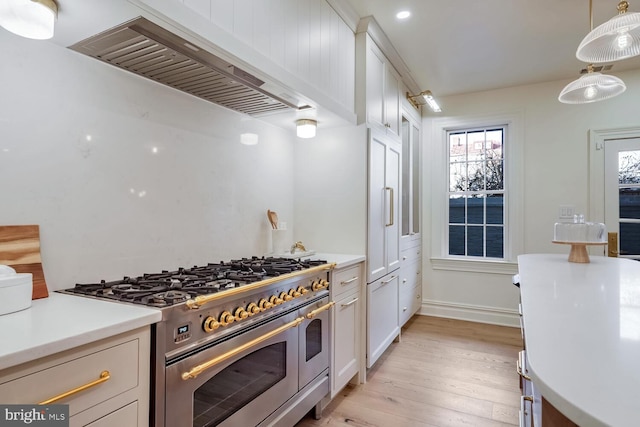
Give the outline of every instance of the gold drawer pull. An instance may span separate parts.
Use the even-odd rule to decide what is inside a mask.
[[[341,307],[346,307],[350,306],[354,304],[358,301],[358,299],[357,297],[355,298],[351,301],[345,304],[341,304]]]
[[[342,285],[346,285],[351,283],[357,280],[358,280],[358,276],[356,276],[351,279],[345,281],[341,281],[340,284]]]
[[[327,304],[306,314],[305,318],[310,319],[312,319],[318,314],[322,312],[331,308],[335,303],[336,302],[332,301]]]
[[[105,370],[101,372],[99,379],[96,380],[79,387],[56,396],[47,400],[43,401],[38,404],[45,405],[53,403],[88,389],[98,385],[107,381],[110,379],[110,372]]]

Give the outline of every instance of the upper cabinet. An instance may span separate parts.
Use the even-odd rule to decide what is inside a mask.
[[[384,54],[367,33],[357,33],[356,38],[356,72],[360,78],[356,86],[356,110],[359,123],[366,122],[370,127],[382,130],[388,135],[398,138],[400,137],[400,110],[401,78]]]
[[[401,121],[402,145],[402,172],[401,209],[402,213],[401,222],[401,243],[402,249],[413,246],[413,242],[418,241],[421,235],[420,206],[420,131],[421,125],[419,113],[410,105],[403,106]]]

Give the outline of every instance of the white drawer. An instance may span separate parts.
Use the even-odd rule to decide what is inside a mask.
[[[138,414],[138,402],[133,402],[91,423],[86,425],[86,427],[94,427],[133,426],[137,426]]]
[[[31,371],[0,384],[0,402],[7,404],[20,404],[39,403],[89,384],[98,383],[83,390],[51,403],[68,404],[70,417],[115,396],[138,386],[139,370],[139,339],[134,339],[129,341],[88,354],[67,360],[55,365]],[[109,378],[100,382],[102,372],[108,372]]]
[[[407,287],[411,288],[420,283],[420,269],[421,263],[418,259],[412,263],[401,265],[400,272],[400,288]]]
[[[401,266],[412,263],[412,262],[420,259],[421,249],[420,245],[402,250],[401,255]]]
[[[403,326],[416,312],[419,308],[421,304],[421,286],[417,286],[404,288],[400,285],[399,306],[400,325]]]
[[[357,290],[363,282],[362,271],[362,263],[353,266],[347,267],[333,271],[333,276],[331,285],[332,297],[333,298],[346,292]]]

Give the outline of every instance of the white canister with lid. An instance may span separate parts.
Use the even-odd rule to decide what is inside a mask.
[[[7,314],[26,309],[31,307],[32,297],[32,273],[18,273],[11,267],[4,265],[0,265],[0,315]]]

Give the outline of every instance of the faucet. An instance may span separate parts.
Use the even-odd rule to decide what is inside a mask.
[[[296,249],[300,249],[301,251],[306,252],[306,248],[304,246],[301,241],[297,241],[299,242],[294,243],[291,248],[291,254],[294,254],[296,250]]]

